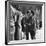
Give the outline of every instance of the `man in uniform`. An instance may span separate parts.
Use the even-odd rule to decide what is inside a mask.
[[[26,32],[26,40],[29,40],[29,33],[30,31],[31,39],[35,39],[35,31],[34,30],[35,26],[34,22],[32,18],[34,16],[34,12],[32,10],[30,11],[31,10],[27,11],[26,18],[25,16],[22,20],[22,31],[25,32]]]

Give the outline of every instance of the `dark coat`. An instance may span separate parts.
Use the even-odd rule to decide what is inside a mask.
[[[30,30],[33,30],[35,26],[35,24],[33,22],[32,17],[28,17],[30,18],[28,20],[26,17],[22,19],[21,23],[22,27],[22,31],[25,32],[30,32]],[[24,23],[26,26],[27,27],[24,27]],[[30,24],[30,25],[29,26],[29,24]]]

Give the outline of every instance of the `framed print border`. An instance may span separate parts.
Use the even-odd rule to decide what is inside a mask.
[[[18,3],[16,2],[24,3],[25,2],[25,4],[29,4],[31,3],[27,3],[30,2],[32,3],[30,4],[42,4],[44,8],[43,7],[44,12],[43,17],[44,15],[44,42],[39,42],[27,43],[22,43],[12,44],[8,44],[9,40],[10,42],[9,37],[9,29],[10,31],[9,27],[10,29],[9,24],[9,17],[10,13],[9,15],[10,11],[10,7],[9,9],[10,5],[10,2],[13,2],[11,1],[5,1],[5,44],[8,45],[16,45],[29,44],[34,44],[45,43],[45,2],[32,2],[30,1],[26,2],[28,1],[14,1],[14,2]]]

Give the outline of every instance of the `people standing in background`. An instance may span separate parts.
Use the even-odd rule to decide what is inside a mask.
[[[34,13],[33,9],[32,11],[31,9],[29,20],[28,30],[29,30],[31,37],[31,39],[35,39],[35,20],[33,19]]]
[[[30,10],[26,12],[28,13],[24,16],[27,16],[23,18],[22,21],[22,31],[25,32],[26,32],[26,40],[29,40],[29,33],[30,31],[31,39],[35,39],[35,33],[34,28],[35,30],[35,24],[33,19],[31,18],[34,16],[34,12],[31,10],[30,12]]]
[[[16,12],[14,16],[15,25],[15,29],[14,38],[16,40],[21,40],[22,38],[21,26],[21,20],[23,17],[23,15],[21,11],[20,12],[20,8],[19,11],[17,7]]]
[[[15,31],[14,38],[15,40],[19,40],[19,33],[18,35],[19,31],[18,33],[19,26],[18,22],[19,18],[19,15],[17,15],[17,18],[15,24]]]

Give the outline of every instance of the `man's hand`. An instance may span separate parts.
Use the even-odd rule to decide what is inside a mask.
[[[26,24],[24,24],[24,27],[26,27]]]

